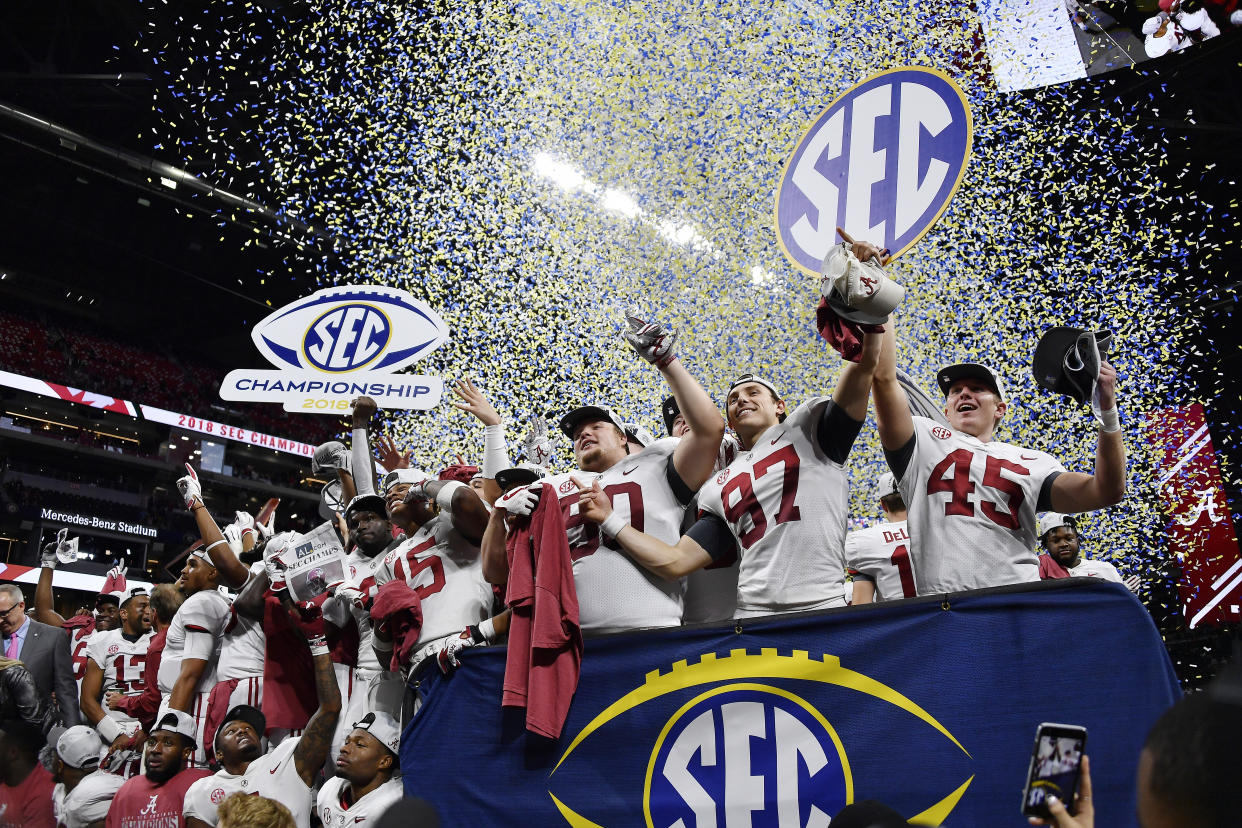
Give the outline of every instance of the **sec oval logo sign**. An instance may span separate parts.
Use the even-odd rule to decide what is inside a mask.
[[[882,72],[863,81],[833,101],[802,135],[784,170],[776,195],[775,220],[779,244],[793,265],[809,275],[819,275],[823,259],[837,239],[835,228],[840,225],[856,239],[874,242],[900,256],[928,231],[947,207],[961,181],[970,156],[973,121],[964,94],[948,76],[934,69],[908,66]]]
[[[328,373],[340,373],[360,371],[395,371],[425,357],[448,339],[449,331],[437,313],[405,291],[386,287],[357,285],[327,288],[281,308],[262,320],[252,331],[252,338],[259,350],[278,368],[310,369]]]

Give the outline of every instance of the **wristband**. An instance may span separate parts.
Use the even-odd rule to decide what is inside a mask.
[[[315,657],[329,654],[329,649],[325,637],[321,636],[317,636],[308,640],[308,643],[311,656]]]
[[[1113,433],[1121,431],[1119,413],[1118,407],[1114,407],[1100,412],[1099,419],[1101,426],[1101,430],[1106,433]]]
[[[452,507],[452,501],[454,496],[459,489],[467,488],[465,484],[458,481],[446,481],[439,490],[434,500],[442,510],[450,511]]]
[[[617,512],[613,511],[600,525],[600,531],[612,538],[616,537],[622,529],[630,524]]]
[[[372,635],[372,641],[373,649],[378,652],[385,653],[391,653],[394,648],[394,643],[391,639],[386,641],[381,639],[377,636]]]
[[[493,618],[488,618],[476,626],[472,626],[472,637],[476,643],[491,643],[495,640],[496,634]],[[473,636],[477,633],[477,637]]]
[[[110,746],[115,740],[125,734],[117,721],[108,715],[104,715],[96,725],[96,730],[105,743]]]
[[[206,546],[202,551],[210,563],[215,567],[216,563],[210,554],[212,549],[222,544],[228,544],[227,540],[222,538]]]
[[[499,471],[509,468],[510,464],[505,439],[504,428],[503,424],[489,425],[484,427],[485,444],[481,469],[483,477],[487,479],[494,479]]]

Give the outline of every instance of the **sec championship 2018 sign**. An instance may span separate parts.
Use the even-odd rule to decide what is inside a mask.
[[[895,258],[908,249],[940,218],[961,181],[970,155],[972,132],[970,111],[963,93],[947,75],[925,67],[901,67],[872,76],[839,96],[814,121],[799,140],[783,172],[776,198],[775,221],[779,244],[791,262],[808,275],[818,275],[823,259],[836,240],[835,227],[841,226],[856,239],[872,241],[890,250]]]
[[[442,396],[442,381],[436,377],[395,374],[398,370],[424,358],[449,339],[448,328],[436,312],[404,290],[372,285],[350,285],[324,289],[275,311],[253,328],[252,338],[259,350],[278,370],[234,370],[227,375],[219,392],[224,400],[283,402],[286,410],[305,413],[339,413],[348,410],[350,400],[363,394],[375,398],[378,407],[392,409],[426,409],[434,407]]]
[[[1157,631],[1144,607],[1122,586],[1078,579],[797,615],[586,639],[580,681],[559,741],[527,734],[522,710],[500,708],[506,656],[503,646],[465,650],[458,671],[422,682],[426,702],[403,734],[400,757],[406,792],[436,804],[444,826],[536,825],[581,828],[797,828],[825,826],[844,805],[866,799],[883,800],[916,824],[955,826],[1025,825],[1018,808],[1035,731],[1042,721],[1086,726],[1097,810],[1113,826],[1133,826],[1134,770],[1148,728],[1181,693]]]

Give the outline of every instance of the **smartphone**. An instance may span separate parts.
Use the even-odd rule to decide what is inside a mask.
[[[1079,786],[1081,763],[1088,731],[1082,726],[1053,723],[1041,723],[1037,730],[1022,801],[1022,815],[1051,818],[1046,802],[1047,795],[1056,795],[1073,814],[1076,794]]]

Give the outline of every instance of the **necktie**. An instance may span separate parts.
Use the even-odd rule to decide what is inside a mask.
[[[9,636],[9,641],[5,653],[6,657],[10,659],[18,659],[18,650],[19,640],[16,635]]]

